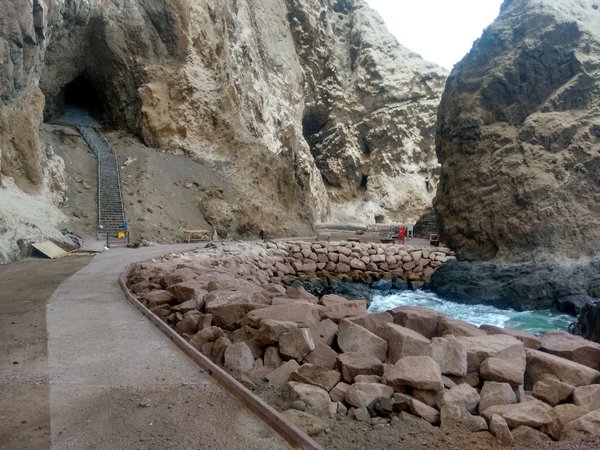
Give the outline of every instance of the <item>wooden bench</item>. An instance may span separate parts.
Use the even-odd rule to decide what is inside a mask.
[[[183,241],[188,243],[198,241],[207,241],[211,240],[212,236],[212,230],[205,229],[195,230],[191,230],[183,229]]]

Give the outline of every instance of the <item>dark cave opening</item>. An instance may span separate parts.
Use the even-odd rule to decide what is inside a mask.
[[[103,99],[100,90],[89,80],[84,76],[79,76],[69,83],[64,88],[64,99],[65,107],[70,106],[74,106],[85,109],[91,113],[94,117],[99,118],[102,116],[103,110]]]
[[[363,174],[361,177],[360,185],[360,189],[365,190],[366,190],[368,181],[368,174]]]

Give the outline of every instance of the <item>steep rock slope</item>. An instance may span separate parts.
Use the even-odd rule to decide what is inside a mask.
[[[232,219],[212,218],[215,223],[227,223],[220,232],[231,234],[281,234],[327,220],[380,221],[414,220],[430,202],[438,173],[433,148],[434,112],[442,90],[445,72],[398,45],[385,29],[381,19],[360,0],[286,0],[244,1],[136,0],[131,2],[90,0],[36,0],[31,4],[1,5],[2,26],[0,37],[1,75],[9,89],[3,89],[0,116],[3,185],[9,185],[14,178],[18,190],[41,200],[57,217],[49,226],[61,220],[57,205],[65,183],[60,181],[60,160],[37,136],[43,107],[46,121],[60,115],[65,105],[77,97],[110,127],[125,129],[141,138],[148,146],[175,152],[215,169],[220,179],[230,185],[231,195],[215,208],[199,207],[198,215],[209,210]],[[40,196],[46,186],[52,186],[57,194]],[[15,239],[24,229],[13,224]],[[22,215],[19,223],[36,223]],[[57,166],[54,176],[44,167]],[[430,190],[426,189],[425,178],[430,177]]]
[[[513,304],[527,299],[537,306],[547,306],[558,299],[575,298],[575,306],[591,299],[584,289],[588,280],[598,268],[590,259],[598,258],[600,235],[600,108],[600,12],[598,2],[571,0],[506,0],[497,20],[486,29],[471,51],[454,69],[448,79],[438,114],[436,150],[443,168],[434,205],[440,217],[445,238],[464,260],[494,260],[492,265],[463,265],[463,269],[449,267],[438,282],[450,291],[457,290],[451,284],[459,279],[472,286],[472,295],[484,296],[476,277],[484,272],[492,279],[494,295],[505,297],[510,290]],[[506,262],[518,264],[507,270]]]

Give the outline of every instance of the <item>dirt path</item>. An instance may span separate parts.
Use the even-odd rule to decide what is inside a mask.
[[[1,395],[0,448],[15,449],[49,448],[142,449],[186,448],[231,449],[271,449],[288,448],[287,444],[261,421],[231,397],[182,353],[156,328],[126,301],[118,285],[118,277],[127,263],[157,256],[169,250],[182,250],[190,245],[137,249],[115,249],[97,256],[77,273],[70,275],[87,262],[81,259],[77,266],[67,260],[22,262],[1,268],[2,290],[1,304],[2,320],[2,348],[8,358],[2,357],[0,377]],[[44,277],[55,282],[44,291],[35,287]],[[13,300],[20,292],[22,305]],[[35,305],[28,303],[35,294]],[[27,307],[32,312],[23,313]]]
[[[0,360],[0,448],[19,449],[50,448],[50,426],[47,345],[46,314],[46,303],[52,293],[63,280],[86,265],[91,261],[91,257],[68,257],[53,261],[45,259],[31,258],[0,267]]]

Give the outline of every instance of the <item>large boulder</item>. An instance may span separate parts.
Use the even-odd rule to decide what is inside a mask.
[[[573,391],[573,403],[577,405],[582,407],[589,412],[600,408],[600,384],[594,384],[592,385],[576,387]]]
[[[480,329],[474,325],[464,321],[460,320],[451,319],[447,317],[443,317],[439,322],[438,329],[438,334],[441,336],[448,336],[452,335],[457,337],[460,336],[478,336],[487,335],[486,331]]]
[[[560,435],[565,425],[574,420],[575,420],[589,412],[579,406],[571,404],[564,404],[562,405],[558,405],[551,409],[549,413],[553,420],[551,423],[542,426],[539,429],[548,435],[555,440],[560,440]]]
[[[487,324],[482,324],[479,328],[487,332],[487,334],[493,335],[494,334],[507,334],[519,340],[523,343],[526,348],[530,348],[536,350],[541,346],[541,339],[533,334],[524,331],[505,328]]]
[[[514,346],[524,346],[521,342],[509,335],[486,335],[482,336],[463,336],[456,338],[466,346],[467,352],[467,368],[468,372],[478,372],[481,364],[484,360]]]
[[[334,369],[338,356],[337,352],[327,345],[320,342],[315,343],[315,349],[308,354],[304,359],[304,361],[323,368],[328,369]]]
[[[342,374],[342,378],[345,382],[350,383],[354,382],[354,377],[358,375],[383,375],[384,366],[380,359],[370,355],[358,352],[346,352],[338,356],[338,364]]]
[[[292,373],[290,379],[298,382],[317,386],[329,392],[331,390],[341,381],[341,375],[339,371],[326,369],[310,364],[303,364],[302,366]]]
[[[406,356],[429,356],[431,352],[429,339],[410,329],[393,323],[385,323],[377,329],[376,334],[387,342],[388,346],[386,362],[392,364],[396,363],[400,359]]]
[[[379,327],[386,323],[393,323],[393,318],[391,314],[387,312],[377,312],[373,313],[369,313],[349,318],[348,320],[357,324],[365,328],[373,333],[376,333]]]
[[[538,427],[552,422],[552,418],[549,413],[551,407],[538,400],[533,400],[522,403],[490,406],[482,412],[483,417],[489,422],[493,414],[497,414],[504,418],[511,429],[523,425],[533,427]]]
[[[298,303],[283,305],[274,305],[265,307],[258,310],[249,312],[246,316],[246,320],[248,324],[254,327],[259,327],[262,320],[269,319],[286,322],[287,321],[296,323],[300,327],[309,327],[320,322],[323,306],[314,304]]]
[[[289,360],[273,370],[267,373],[265,377],[269,384],[281,387],[285,387],[290,379],[292,373],[299,369],[300,365],[294,360]]]
[[[290,332],[282,334],[279,341],[279,353],[286,359],[293,359],[300,361],[311,352],[315,350],[316,346],[309,328],[293,328]]]
[[[536,350],[526,349],[526,358],[527,364],[526,375],[526,379],[531,386],[543,379],[546,375],[551,375],[563,382],[575,386],[581,386],[596,383],[600,381],[600,372],[586,366],[567,360],[563,358]]]
[[[561,433],[561,440],[566,438],[573,434],[582,434],[594,436],[600,436],[600,409],[588,413],[572,421],[565,425]]]
[[[596,370],[600,370],[600,344],[589,341],[579,336],[575,336],[566,332],[559,330],[545,332],[543,336],[540,350],[565,358],[592,368]]]
[[[409,356],[403,358],[397,362],[386,371],[385,378],[385,382],[396,390],[401,391],[404,386],[409,386],[415,389],[429,390],[434,391],[442,391],[444,388],[439,365],[430,357],[426,356]]]
[[[462,376],[467,374],[467,350],[466,345],[453,336],[446,337],[434,337],[431,342],[431,356],[440,366],[442,374]]]
[[[534,384],[532,392],[533,396],[553,406],[554,406],[567,400],[571,395],[573,393],[574,387],[569,384],[560,381],[550,376]]]
[[[374,401],[381,398],[390,399],[394,392],[392,387],[377,383],[372,383],[356,382],[350,386],[346,394],[345,399],[347,403],[357,408],[369,406]]]
[[[501,383],[489,381],[485,381],[480,392],[480,399],[478,409],[480,414],[490,406],[499,405],[514,404],[518,401],[515,393],[512,387],[507,383]]]
[[[387,342],[383,339],[372,333],[366,329],[348,320],[342,320],[339,324],[337,339],[338,345],[343,352],[358,352],[374,356],[383,362],[386,357],[388,346]]]
[[[307,384],[290,381],[288,384],[288,392],[292,401],[299,400],[303,401],[307,405],[314,408],[319,411],[328,412],[331,400],[327,391],[319,387]]]
[[[465,408],[465,409],[471,413],[476,413],[478,405],[480,401],[480,395],[476,389],[468,385],[463,383],[443,392],[443,394],[437,397],[437,406],[441,408],[443,406],[449,404],[455,404]]]
[[[437,312],[423,308],[407,306],[401,306],[393,309],[387,312],[393,317],[394,324],[395,323],[413,330],[429,339],[438,336],[438,326],[440,321],[444,316]]]
[[[342,319],[358,316],[367,313],[367,302],[364,300],[346,300],[344,301],[326,305],[322,315],[323,319],[330,319],[337,323]]]
[[[454,429],[458,427],[467,431],[473,432],[486,431],[489,429],[485,419],[482,417],[473,415],[462,405],[455,403],[447,403],[440,408],[440,420],[442,428],[450,428]]]
[[[489,357],[483,361],[480,367],[480,375],[482,379],[488,381],[505,382],[514,386],[518,386],[524,384],[524,375],[526,367],[526,357],[523,345],[521,343],[498,353],[494,356]]]
[[[224,351],[224,368],[242,373],[246,373],[252,369],[254,364],[254,358],[252,352],[246,343],[240,342],[228,345]]]

